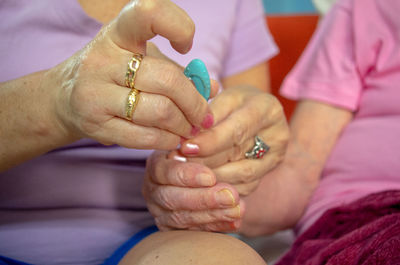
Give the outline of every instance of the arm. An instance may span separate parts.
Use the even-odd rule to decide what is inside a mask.
[[[211,154],[201,157],[180,157],[176,151],[170,154],[171,159],[167,159],[167,155],[159,152],[155,153],[148,159],[145,182],[143,192],[148,204],[148,208],[155,218],[159,229],[166,230],[177,228],[196,229],[215,231],[233,231],[239,227],[245,206],[238,193],[243,194],[248,194],[256,188],[261,178],[282,159],[288,136],[286,120],[279,104],[274,97],[259,90],[268,90],[267,64],[265,63],[224,80],[223,84],[226,89],[212,102],[212,109],[216,118],[216,126],[212,129],[204,132],[195,138],[196,142],[201,146],[200,150]],[[254,134],[267,137],[272,148],[271,152],[262,159],[245,159],[244,152],[248,151],[254,144]],[[220,204],[219,199],[222,194],[232,198],[231,204]],[[215,153],[214,149],[222,149]],[[231,148],[236,141],[237,145]]]
[[[26,160],[44,153],[59,146],[70,143],[76,139],[57,119],[55,115],[55,109],[52,100],[54,96],[55,89],[47,89],[43,83],[44,77],[48,72],[43,71],[18,79],[6,82],[0,84],[0,119],[1,123],[0,130],[0,172]]]
[[[321,172],[330,153],[344,127],[349,123],[353,116],[352,112],[322,103],[307,100],[300,102],[290,124],[291,136],[289,142],[288,149],[283,162],[274,170],[264,177],[256,191],[244,199],[247,206],[240,232],[250,236],[273,233],[278,230],[291,227],[299,220],[313,191],[318,184]]]
[[[232,87],[243,85],[253,86],[261,90],[261,91],[270,92],[270,82],[269,67],[268,62],[264,62],[253,67],[235,75],[227,77],[222,80],[222,84],[225,89]]]
[[[191,48],[194,32],[194,24],[184,11],[170,1],[158,0],[158,5],[152,1],[142,0],[134,5],[129,3],[117,18],[103,28],[90,43],[68,59],[49,70],[4,83],[0,85],[1,104],[0,109],[0,172],[50,150],[81,138],[90,138],[103,144],[117,144],[128,148],[172,150],[179,144],[181,136],[190,139],[193,135],[193,127],[208,128],[213,125],[209,121],[212,116],[211,111],[206,101],[195,90],[192,83],[184,75],[181,68],[167,60],[151,55],[142,57],[135,81],[135,88],[140,91],[140,100],[131,116],[127,118],[125,109],[131,88],[127,87],[125,77],[128,62],[134,53],[145,53],[147,40],[158,34],[169,40],[173,48],[181,53],[186,53]]]

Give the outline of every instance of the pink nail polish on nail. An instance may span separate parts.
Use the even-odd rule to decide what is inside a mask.
[[[190,155],[194,155],[199,153],[199,146],[197,144],[185,143],[187,144],[183,145],[182,149],[182,153]]]
[[[214,123],[214,118],[212,114],[210,113],[208,113],[202,123],[202,127],[206,129],[208,129],[212,127]]]
[[[173,160],[175,160],[181,162],[187,162],[187,159],[185,157],[177,155],[175,155],[173,156]]]
[[[200,131],[200,128],[193,126],[192,129],[191,134],[192,136],[196,136]]]

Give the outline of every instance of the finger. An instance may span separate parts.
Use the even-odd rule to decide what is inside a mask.
[[[152,200],[162,208],[170,210],[202,210],[224,208],[232,208],[239,204],[239,197],[237,193],[229,184],[220,183],[210,188],[189,188],[172,186],[160,185],[150,188],[153,191],[150,195]]]
[[[154,57],[158,58],[163,59],[170,62],[174,64],[179,68],[180,68],[182,72],[184,71],[184,67],[178,64],[174,61],[170,59],[170,58],[166,56],[159,50],[157,46],[152,43],[148,42],[147,45],[147,54]],[[210,91],[210,98],[211,98],[215,97],[218,93],[220,88],[218,81],[211,79],[210,82],[211,86]]]
[[[233,162],[241,160],[246,159],[246,153],[252,150],[255,144],[255,140],[253,136],[245,141],[242,145],[235,145],[229,149],[225,150],[213,155],[205,157],[189,157],[185,158],[185,161],[200,163],[212,169],[221,166],[226,163]],[[268,155],[279,155],[278,160],[283,157],[286,150],[287,144],[289,137],[289,132],[288,127],[286,121],[283,119],[270,127],[266,129],[260,130],[257,134],[269,147],[267,154],[260,159],[268,159]]]
[[[206,166],[211,169],[214,169],[223,165],[230,162],[233,162],[245,159],[245,153],[251,149],[254,145],[254,138],[249,138],[244,144],[232,147],[226,150],[224,150],[216,154],[210,156],[204,157],[191,157],[185,158],[186,161],[196,163],[202,164]]]
[[[163,130],[166,130],[176,135],[188,138],[192,137],[194,129],[180,110],[169,98],[159,95],[140,92],[136,99],[138,99],[131,121],[137,125],[148,127],[156,127]],[[111,86],[103,89],[97,89],[100,91],[97,102],[101,106],[108,111],[107,115],[115,116],[126,119],[126,103],[130,89],[125,87],[115,86]]]
[[[172,63],[154,57],[146,56],[143,60],[138,70],[135,82],[135,86],[138,90],[146,92],[165,96],[169,98],[184,114],[187,120],[192,124],[198,127],[208,129],[213,125],[214,121],[213,116],[206,100],[198,93],[193,84],[183,73],[179,67]]]
[[[189,140],[182,144],[180,151],[185,155],[209,156],[230,148],[234,146],[240,146],[249,138],[254,137],[260,129],[267,128],[280,120],[285,120],[283,112],[281,107],[274,97],[259,95],[257,99],[248,102],[239,108],[238,108],[227,117],[209,130],[205,131],[194,138]]]
[[[184,71],[184,67],[178,64],[174,61],[170,59],[170,58],[166,56],[159,50],[157,46],[150,42],[148,42],[147,45],[147,54],[157,58],[163,59],[168,61],[174,64],[181,69],[182,73]],[[215,97],[218,93],[220,88],[218,81],[211,79],[210,82],[211,83],[210,98],[211,98]]]
[[[215,173],[217,177],[217,181],[226,182],[230,183],[232,185],[247,183],[255,181],[261,178],[269,171],[276,167],[282,158],[280,156],[272,154],[268,154],[266,158],[260,159],[245,159],[238,161],[225,164],[220,167],[214,169],[214,173]]]
[[[185,187],[207,187],[215,185],[216,181],[216,178],[213,172],[208,168],[203,165],[195,163],[183,163],[179,161],[171,159],[167,159],[166,154],[164,153],[162,154],[152,155],[148,160],[147,174],[148,174],[153,182],[157,184],[166,185],[171,185]]]
[[[170,211],[165,214],[156,217],[158,223],[163,225],[180,229],[186,229],[195,226],[199,226],[211,223],[222,222],[233,222],[241,218],[242,215],[239,204],[237,207],[226,209],[219,209],[203,211]]]
[[[167,131],[152,127],[145,127],[136,125],[127,120],[114,117],[103,123],[101,127],[97,127],[89,136],[104,144],[116,144],[127,148],[142,149],[171,150],[176,149],[176,148],[180,142],[180,137],[177,136]]]
[[[236,231],[240,228],[242,220],[237,220],[233,222],[228,221],[224,221],[213,223],[206,224],[202,225],[196,225],[191,227],[185,228],[186,230],[195,231],[199,231],[220,232],[234,232]],[[177,228],[169,226],[164,225],[155,220],[156,225],[160,231],[167,231],[176,230]]]
[[[251,182],[240,184],[233,185],[240,195],[241,196],[246,196],[250,194],[254,191],[256,190],[260,183],[262,178]]]
[[[224,221],[202,225],[198,227],[192,227],[187,230],[196,230],[214,232],[234,232],[238,230],[240,226],[242,221],[241,220],[237,220],[233,222],[224,222]]]
[[[183,73],[183,68],[172,61],[145,55],[141,62],[135,78],[135,88],[142,92],[164,96],[172,101],[182,113],[188,122],[198,128],[203,128],[208,129],[213,125],[214,121],[213,115],[207,102],[196,89],[194,85]],[[109,76],[118,86],[125,87],[125,79],[126,67],[132,54],[126,53],[120,53],[114,61],[115,62],[108,72]],[[153,107],[160,115],[164,115],[157,105],[151,105],[148,107]],[[218,89],[217,82],[212,82],[212,90]],[[126,100],[127,95],[125,91],[124,93],[120,94],[122,100]],[[106,77],[100,76],[94,80],[100,81]],[[186,138],[191,138],[191,135],[186,135]],[[115,90],[113,89],[108,95]]]
[[[203,231],[214,231],[225,232],[237,230],[240,226],[243,215],[245,211],[245,203],[241,200],[239,205],[233,208],[228,209],[224,209],[201,211],[177,211],[173,212],[165,210],[153,204],[148,204],[148,208],[155,219],[156,224],[161,231],[167,231],[175,229],[183,229]]]
[[[195,29],[194,23],[186,13],[186,12],[168,0],[136,0],[129,3],[121,12],[118,18],[110,24],[111,39],[119,46],[132,52],[136,52],[144,54],[146,46],[146,41],[159,34],[169,40],[173,48],[179,52],[184,53],[188,52],[191,48]]]
[[[210,98],[214,98],[218,93],[220,88],[219,83],[215,80],[211,79],[210,82],[211,80],[211,85]]]

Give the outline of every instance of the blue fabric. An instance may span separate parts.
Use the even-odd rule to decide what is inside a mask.
[[[0,265],[28,265],[30,264],[19,261],[15,260],[2,256],[0,256]]]
[[[132,248],[139,242],[146,237],[151,234],[158,231],[157,227],[155,226],[151,226],[151,227],[144,229],[140,231],[134,235],[127,241],[116,250],[102,265],[114,265],[118,264],[127,252]],[[30,264],[23,262],[15,260],[2,256],[0,256],[0,265],[30,265]]]

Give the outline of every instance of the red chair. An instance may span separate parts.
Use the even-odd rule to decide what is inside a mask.
[[[280,50],[280,53],[270,61],[270,69],[272,93],[280,100],[283,105],[287,118],[290,118],[297,102],[283,98],[279,94],[279,89],[285,76],[286,76],[294,65],[304,49],[305,48],[317,25],[319,17],[318,15],[283,15],[273,16],[267,16],[266,20],[269,28]]]

